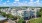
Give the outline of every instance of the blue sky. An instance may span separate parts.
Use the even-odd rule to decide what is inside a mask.
[[[0,6],[42,6],[42,0],[0,0]]]

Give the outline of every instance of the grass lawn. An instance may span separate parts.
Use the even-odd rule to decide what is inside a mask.
[[[42,17],[40,17],[36,19],[30,19],[30,23],[42,23]]]

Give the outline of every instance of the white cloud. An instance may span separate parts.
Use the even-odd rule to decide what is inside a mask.
[[[6,4],[8,3],[5,2],[1,5],[4,6],[11,6],[9,4],[11,3]]]
[[[33,2],[33,0],[30,0],[30,2]]]
[[[25,3],[28,3],[26,0]]]
[[[21,6],[28,6],[28,2],[26,1],[22,3],[18,2],[18,5]]]
[[[5,4],[6,4],[6,2],[2,3]]]
[[[38,1],[34,2],[34,5],[39,6],[40,5],[39,0],[36,0]]]
[[[12,2],[15,3],[17,2]]]
[[[14,0],[16,1],[12,3],[8,3],[8,5],[5,1],[5,3],[2,3],[7,6],[9,6],[9,4],[11,4],[11,6],[40,6],[42,4],[38,2],[40,1],[38,0],[35,2],[32,1],[34,0],[30,0],[30,2],[28,2],[26,1],[21,3],[21,2],[18,1],[20,0]],[[10,0],[6,1],[9,2],[9,1]]]
[[[35,6],[39,5],[39,1],[38,0],[35,2],[33,2],[33,0],[30,1],[32,2],[27,2],[27,1],[20,3],[21,2],[16,2],[16,1],[12,3],[16,3],[15,5],[18,6]],[[13,5],[15,4],[11,4]],[[16,5],[16,4],[17,4],[18,5]]]
[[[14,1],[18,1],[20,0],[16,0]]]
[[[31,1],[27,4],[30,6],[39,6],[40,5],[39,0],[38,0],[34,2],[32,1],[34,0],[29,0]]]
[[[6,6],[6,2],[5,1],[2,5],[2,6]]]
[[[13,2],[13,4],[11,5],[20,6],[27,6],[27,1],[26,1],[22,3],[18,2]]]
[[[35,1],[38,3],[39,3],[39,0]]]
[[[11,2],[9,0],[6,2]]]
[[[3,0],[0,0],[1,1]]]
[[[28,6],[33,6],[34,4],[33,0],[30,0],[30,2],[28,2]]]

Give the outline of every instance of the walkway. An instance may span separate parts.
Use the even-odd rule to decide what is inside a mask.
[[[16,23],[16,22],[9,19],[8,22],[9,23]]]

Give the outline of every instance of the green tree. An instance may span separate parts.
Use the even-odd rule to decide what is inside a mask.
[[[6,17],[6,13],[5,12],[1,12],[1,15],[5,17]]]
[[[41,7],[39,14],[40,15],[42,16],[42,9]]]
[[[20,19],[21,17],[17,15],[17,17],[16,15],[17,19]]]
[[[22,18],[20,19],[19,20],[17,23],[23,23],[24,19]]]
[[[6,17],[11,19],[15,17],[11,14],[6,14]]]
[[[1,15],[5,17],[7,17],[7,19],[10,18],[11,19],[15,17],[11,14],[6,14],[5,12],[1,12]]]

